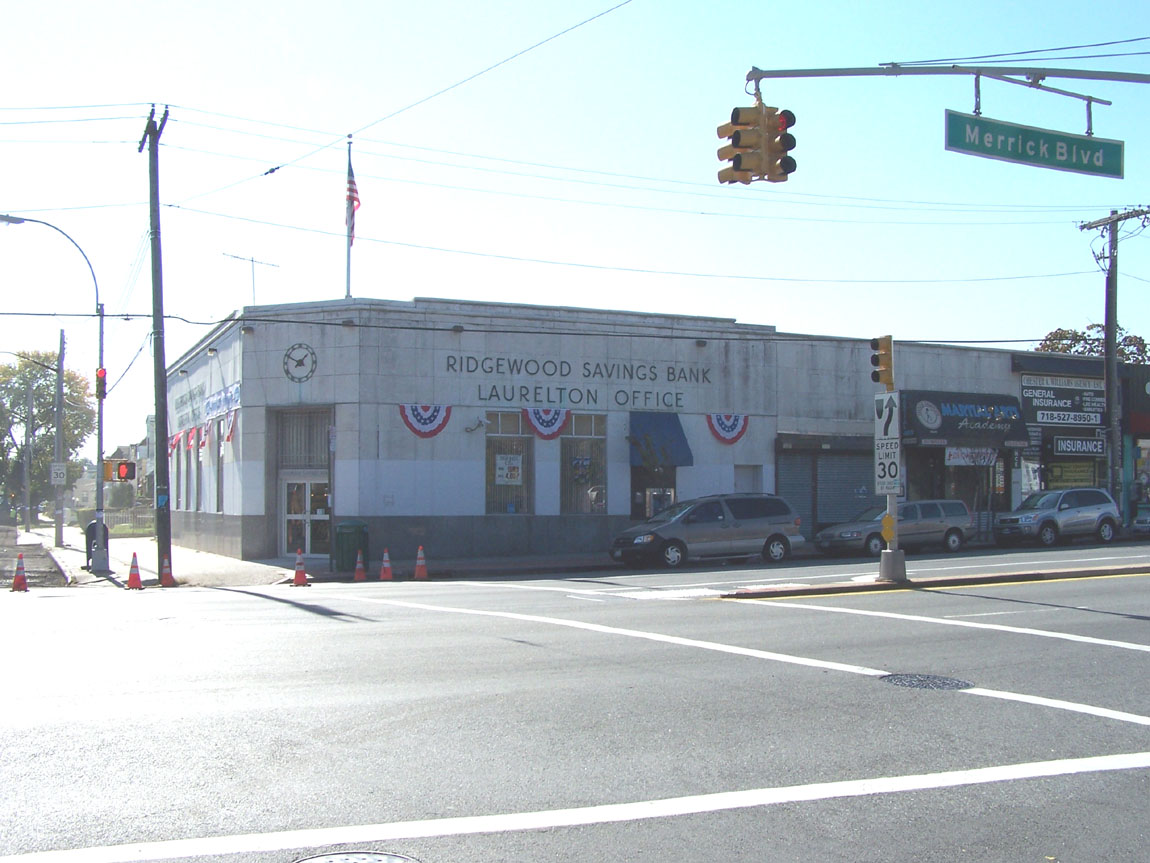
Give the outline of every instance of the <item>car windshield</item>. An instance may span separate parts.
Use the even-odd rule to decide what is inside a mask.
[[[857,521],[875,521],[880,520],[887,511],[885,506],[872,506],[865,509],[852,520]]]
[[[1050,509],[1056,507],[1060,494],[1057,492],[1036,492],[1028,496],[1018,507],[1019,510],[1027,510]]]
[[[673,505],[651,516],[646,523],[650,524],[665,523],[672,520],[694,505],[694,502],[681,502]]]

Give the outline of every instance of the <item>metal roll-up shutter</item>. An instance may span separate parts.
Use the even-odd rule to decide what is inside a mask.
[[[808,540],[815,534],[814,517],[814,455],[810,453],[779,453],[777,457],[776,470],[776,484],[777,494],[786,500],[801,517],[801,531]]]
[[[870,506],[883,504],[886,500],[873,494],[874,466],[873,456],[870,452],[819,453],[817,464],[817,515],[818,527],[852,520],[859,512]]]

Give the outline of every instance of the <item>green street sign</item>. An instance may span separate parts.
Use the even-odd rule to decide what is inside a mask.
[[[971,155],[1053,169],[1120,179],[1124,177],[1124,141],[1082,136],[994,120],[983,117],[946,110],[946,149]]]

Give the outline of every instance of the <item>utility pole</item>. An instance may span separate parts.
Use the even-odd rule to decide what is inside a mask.
[[[55,416],[54,465],[64,464],[63,453],[63,431],[64,427],[63,416],[64,397],[63,390],[63,369],[65,345],[65,333],[61,328],[56,369]],[[63,484],[55,484],[54,533],[54,547],[59,548],[63,546]],[[97,468],[102,471],[102,465]]]
[[[1109,232],[1109,247],[1106,278],[1104,334],[1104,383],[1106,398],[1106,426],[1108,434],[1107,462],[1109,490],[1124,517],[1129,507],[1122,489],[1122,439],[1120,419],[1117,344],[1117,280],[1118,226],[1127,219],[1150,216],[1150,209],[1139,209],[1122,213],[1112,210],[1109,216],[1081,225],[1080,230],[1102,228]]]
[[[159,192],[158,142],[169,115],[167,107],[157,127],[153,105],[137,152],[142,152],[144,145],[148,144],[149,168],[150,223],[153,297],[153,347],[154,369],[156,457],[155,462],[155,522],[158,554],[157,571],[162,573],[164,561],[171,565],[170,479],[167,455],[161,454],[168,440],[167,390],[164,330]]]

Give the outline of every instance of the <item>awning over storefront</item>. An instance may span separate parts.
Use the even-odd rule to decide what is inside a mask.
[[[1011,395],[904,390],[900,394],[902,436],[905,443],[913,445],[940,446],[1024,447],[1029,446],[1029,437],[1017,397]]]
[[[682,428],[678,414],[651,412],[630,412],[629,419],[630,464],[635,467],[690,466],[694,464],[693,455]]]

